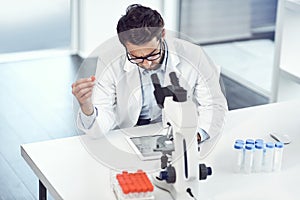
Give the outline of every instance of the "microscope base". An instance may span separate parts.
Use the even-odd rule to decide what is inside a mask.
[[[167,181],[163,181],[157,180],[157,179],[155,175],[152,175],[152,183],[157,187],[170,193],[171,195],[173,200],[176,200],[176,195],[174,194],[175,192],[174,187],[171,185],[173,184],[169,184],[165,182]]]

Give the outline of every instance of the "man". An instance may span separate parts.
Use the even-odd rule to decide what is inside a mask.
[[[158,12],[147,7],[135,4],[128,7],[126,14],[120,18],[117,27],[118,38],[122,46],[122,52],[115,49],[119,49],[113,45],[108,49],[102,50],[99,55],[96,73],[96,81],[91,78],[80,79],[72,85],[72,92],[77,99],[80,105],[80,109],[78,117],[78,127],[88,134],[104,134],[110,130],[120,128],[132,127],[161,121],[161,109],[157,106],[154,95],[150,75],[156,72],[162,85],[170,85],[169,72],[175,72],[179,78],[181,85],[188,90],[188,96],[196,103],[199,115],[198,120],[198,140],[204,141],[216,138],[220,135],[227,109],[227,102],[221,90],[219,82],[220,74],[218,69],[208,58],[199,46],[174,38],[167,38],[164,26],[164,20]]]

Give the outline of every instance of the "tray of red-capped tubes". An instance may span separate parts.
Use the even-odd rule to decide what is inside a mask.
[[[112,179],[113,189],[116,196],[118,200],[154,200],[154,194],[153,196],[154,187],[150,180],[145,172],[141,170],[137,170],[137,171],[133,173],[129,173],[128,171],[124,171],[121,173],[113,175]]]

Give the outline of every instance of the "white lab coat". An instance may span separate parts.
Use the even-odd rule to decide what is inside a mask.
[[[103,45],[107,48],[100,49],[96,73],[96,77],[97,83],[94,89],[92,100],[94,105],[98,110],[98,116],[93,126],[87,130],[83,128],[82,123],[78,122],[78,127],[88,134],[96,136],[103,134],[112,129],[132,127],[136,125],[142,106],[142,94],[138,66],[131,63],[127,60],[124,47],[115,42],[110,45]],[[164,86],[170,85],[169,73],[173,71],[178,75],[181,86],[188,90],[188,95],[197,103],[199,116],[198,121],[198,127],[203,129],[209,134],[211,139],[220,134],[224,123],[224,119],[227,108],[227,102],[221,90],[219,82],[220,73],[218,69],[211,60],[210,60],[199,46],[176,38],[166,40],[168,47],[168,58],[164,82]]]

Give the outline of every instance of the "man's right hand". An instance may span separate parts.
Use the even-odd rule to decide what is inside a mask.
[[[94,85],[95,85],[95,78],[94,76],[90,76],[92,77],[80,79],[76,81],[76,82],[72,84],[72,94],[75,96],[79,103],[81,108],[82,112],[87,115],[92,115],[94,110],[93,105],[91,99],[92,94]]]

